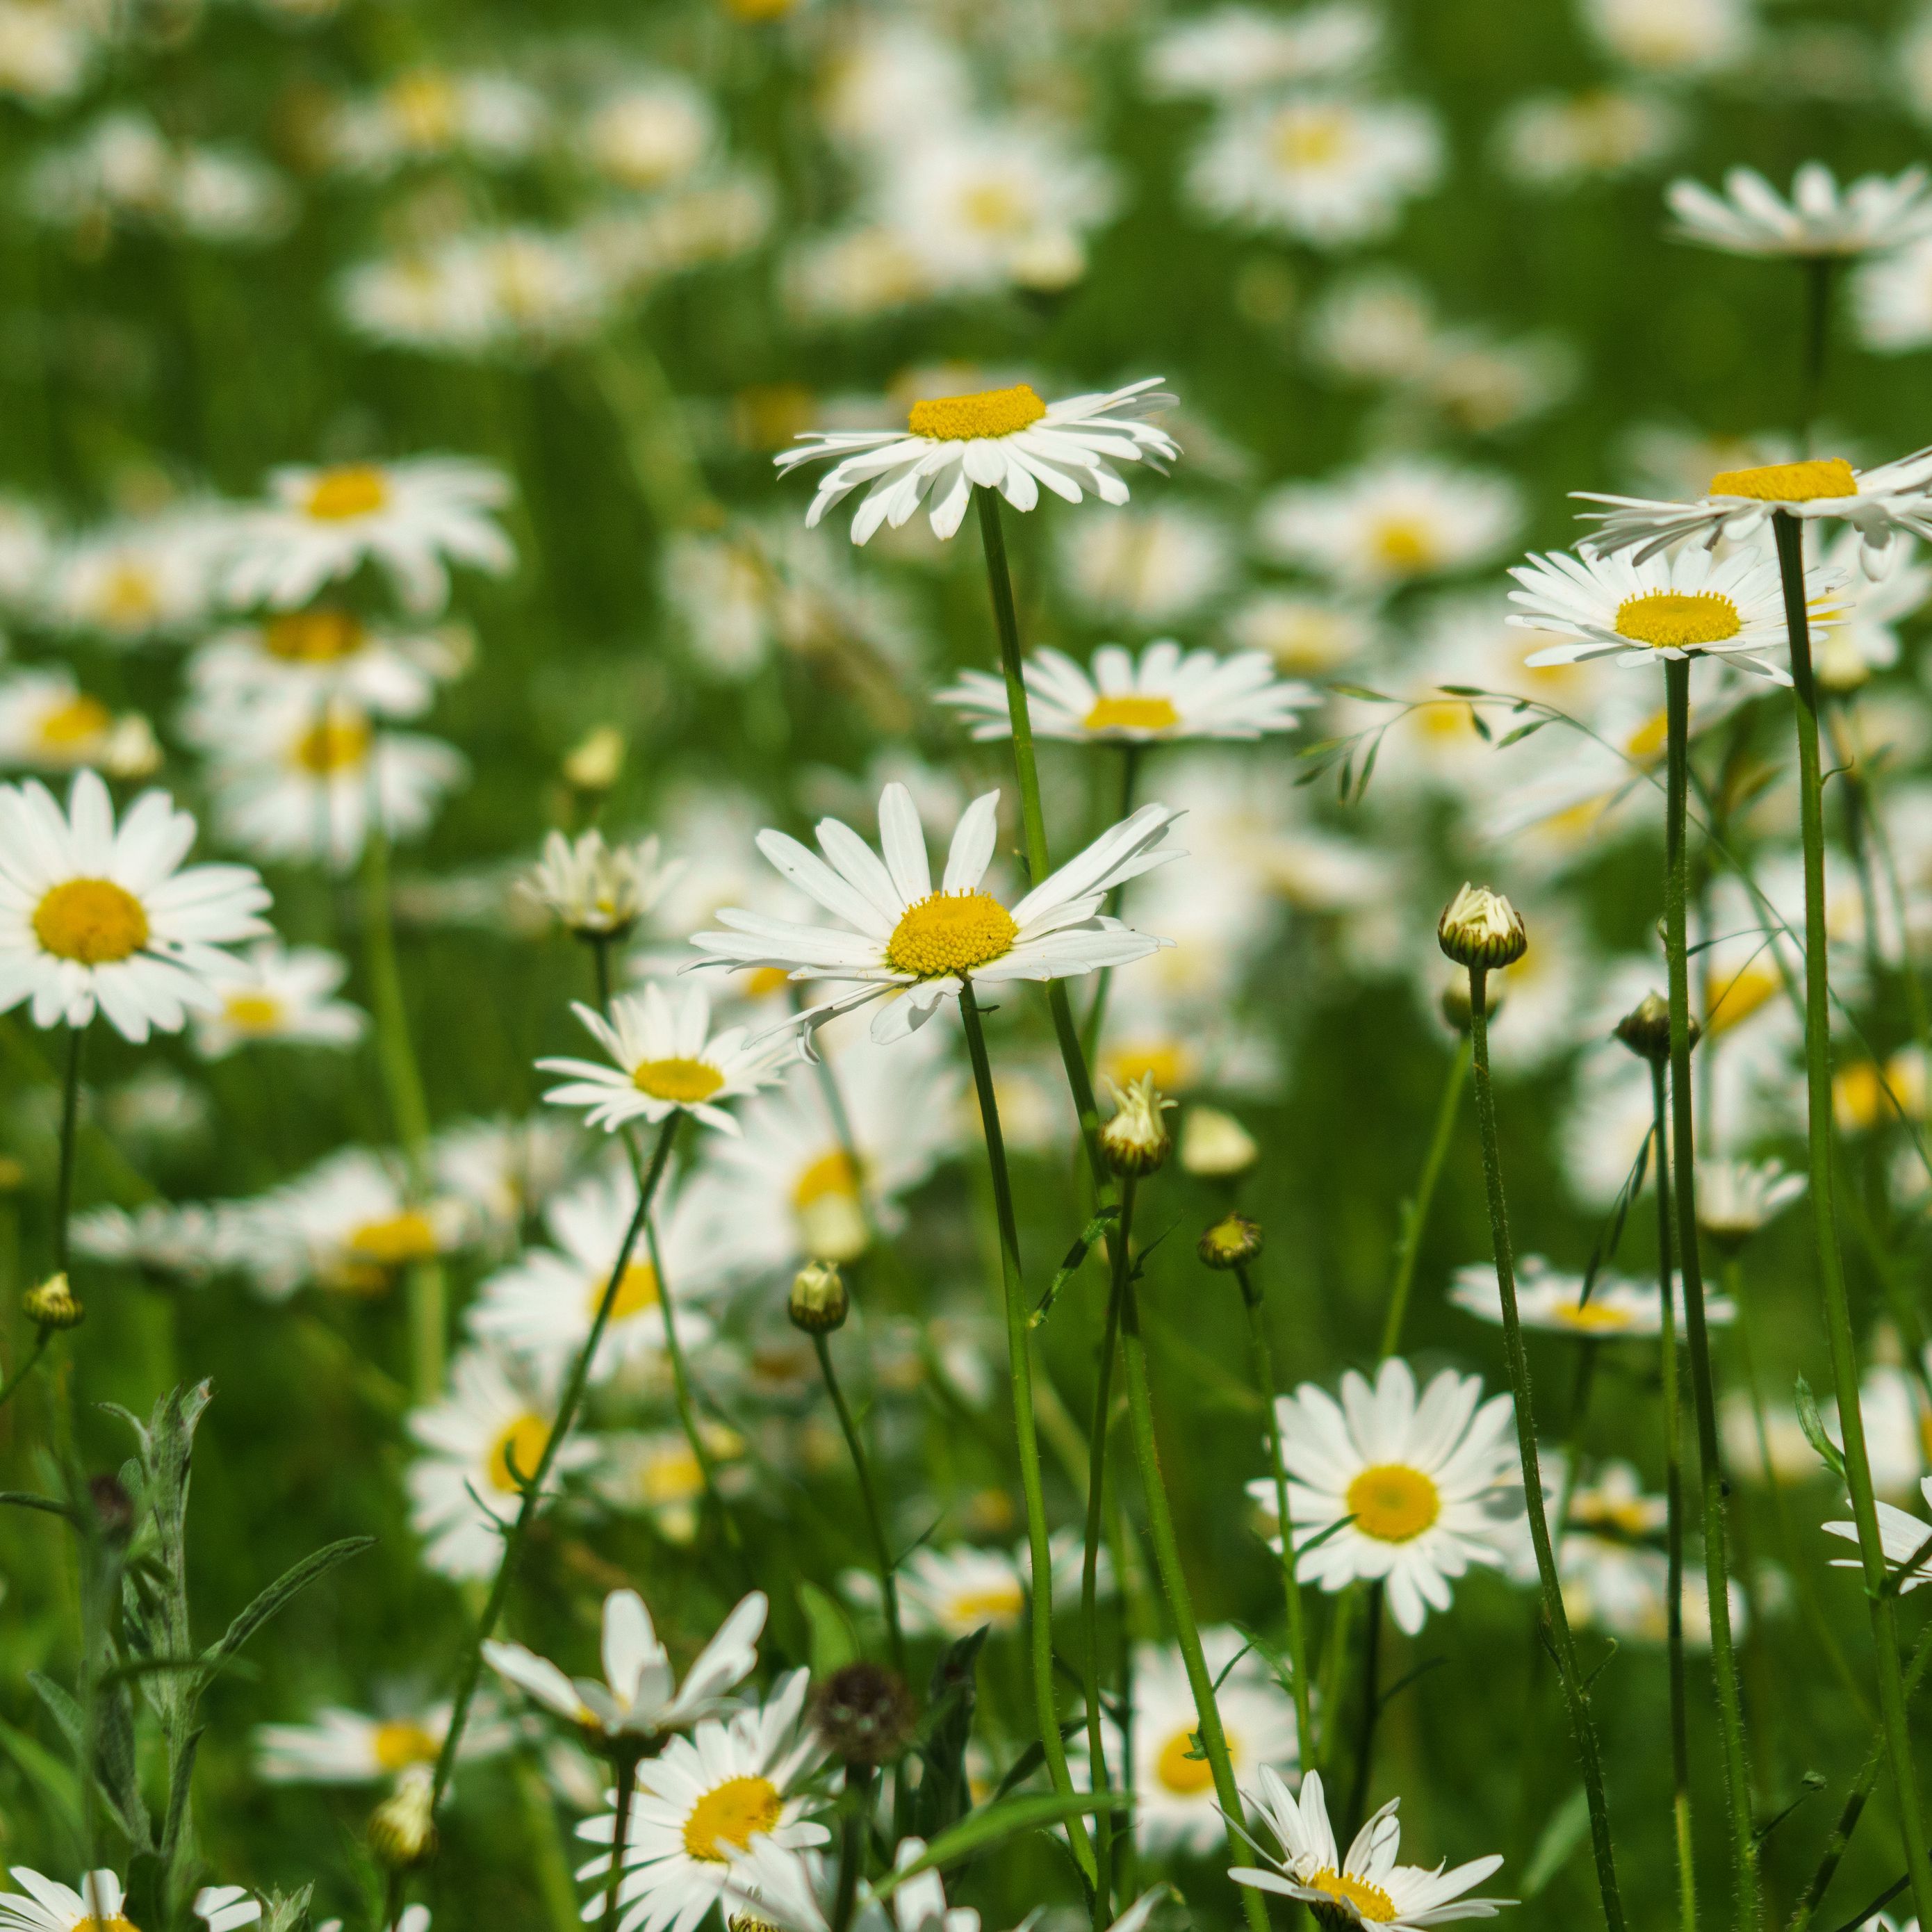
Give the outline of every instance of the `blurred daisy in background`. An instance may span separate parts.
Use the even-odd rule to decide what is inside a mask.
[[[530,154],[544,130],[547,115],[542,94],[508,74],[485,70],[461,71],[423,64],[406,70],[376,92],[344,100],[333,110],[320,132],[324,154],[335,167],[346,173],[378,179],[406,165],[459,155],[486,166],[505,167]]]
[[[1868,175],[1840,189],[1833,171],[1821,163],[1810,161],[1797,170],[1788,199],[1754,170],[1736,166],[1724,175],[1721,195],[1689,178],[1672,182],[1665,196],[1681,238],[1734,254],[1840,260],[1892,250],[1924,237],[1932,227],[1932,180],[1922,166],[1908,168],[1894,178]]]
[[[324,604],[276,614],[259,623],[226,628],[194,648],[187,667],[190,694],[184,730],[200,743],[232,725],[234,707],[259,700],[275,704],[296,698],[319,709],[336,698],[384,718],[418,717],[430,706],[439,685],[466,669],[469,654],[458,634],[398,631],[372,624],[346,607]]]
[[[148,719],[139,712],[112,712],[106,705],[85,692],[65,668],[28,668],[0,676],[0,766],[50,772],[69,772],[88,766],[111,778],[124,779],[148,776],[161,764],[162,752]]]
[[[398,1779],[415,1767],[434,1764],[446,1737],[452,1712],[448,1702],[428,1705],[399,1702],[380,1718],[339,1706],[321,1708],[309,1724],[260,1725],[254,1733],[259,1774],[271,1782],[304,1784],[362,1784]],[[487,1701],[472,1711],[458,1750],[459,1762],[499,1755],[512,1742],[514,1732]]]
[[[1517,1302],[1523,1328],[1595,1340],[1655,1337],[1662,1332],[1662,1300],[1658,1286],[1613,1276],[1600,1276],[1586,1289],[1586,1277],[1554,1269],[1540,1256],[1522,1256],[1517,1266]],[[1450,1292],[1450,1301],[1485,1322],[1499,1326],[1502,1320],[1501,1298],[1492,1264],[1474,1263],[1456,1271]],[[1736,1318],[1735,1305],[1725,1296],[1708,1295],[1705,1302],[1706,1318],[1713,1327],[1726,1325]],[[1681,1308],[1678,1317],[1680,1333],[1684,1317]]]
[[[128,1268],[148,1276],[174,1283],[199,1284],[242,1261],[248,1232],[244,1219],[229,1205],[151,1202],[131,1210],[107,1204],[75,1216],[69,1233],[73,1252],[106,1264]]]
[[[361,1008],[334,996],[348,976],[349,964],[340,956],[318,946],[287,947],[272,939],[250,947],[238,977],[221,986],[219,1007],[193,1016],[195,1052],[204,1060],[219,1059],[246,1045],[270,1041],[338,1047],[352,1046],[362,1037],[368,1018]]]
[[[1089,610],[1147,629],[1173,624],[1215,600],[1232,582],[1235,570],[1230,536],[1222,519],[1186,503],[1166,502],[1150,506],[1097,510],[1061,524],[1054,535],[1060,575],[1071,597]]]
[[[1230,99],[1271,89],[1346,78],[1366,66],[1380,50],[1387,31],[1382,16],[1357,0],[1322,0],[1286,16],[1242,4],[1225,4],[1162,26],[1152,37],[1143,59],[1147,87],[1155,95]]]

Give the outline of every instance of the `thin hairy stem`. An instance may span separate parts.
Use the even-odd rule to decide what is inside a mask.
[[[906,1670],[906,1655],[900,1616],[894,1561],[863,1442],[833,1368],[826,1335],[814,1334],[812,1338],[826,1388],[832,1402],[856,1474],[880,1582],[892,1659],[895,1668],[904,1676]]]
[[[602,1921],[602,1932],[616,1932],[620,1914],[620,1884],[637,1780],[638,1758],[634,1752],[627,1750],[618,1760],[616,1767],[612,1856]]]
[[[1450,1148],[1471,1060],[1471,1046],[1466,1036],[1459,1040],[1442,1090],[1432,1135],[1412,1201],[1407,1204],[1381,1345],[1381,1358],[1386,1360],[1399,1353],[1423,1235],[1436,1190]]]
[[[75,1176],[78,1117],[83,1053],[88,1022],[79,1026],[68,1025],[68,1051],[64,1067],[59,1147],[52,1232],[56,1272],[64,1275],[69,1270],[72,1202]]]
[[[1112,1250],[1108,1297],[1096,1375],[1092,1424],[1089,1440],[1090,1462],[1082,1573],[1082,1613],[1084,1648],[1086,1720],[1092,1787],[1097,1792],[1109,1789],[1100,1696],[1101,1670],[1098,1606],[1098,1563],[1104,1518],[1106,1463],[1112,1396],[1112,1371],[1118,1346],[1127,1269],[1125,1241],[1117,1239]],[[1112,1918],[1110,1901],[1114,1852],[1112,1810],[1104,1807],[1096,1814],[1098,1876],[1092,1904],[1093,1932],[1105,1932]]]

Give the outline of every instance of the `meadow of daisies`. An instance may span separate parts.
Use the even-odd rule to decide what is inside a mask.
[[[1911,0],[698,0],[517,9],[426,0],[0,0],[0,1932],[988,1932],[1514,1925],[1839,1932],[1932,1924],[1932,11]]]

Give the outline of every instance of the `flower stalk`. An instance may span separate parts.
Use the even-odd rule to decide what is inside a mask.
[[[896,1568],[869,1464],[858,1429],[834,1370],[826,1334],[817,1332],[811,1338],[826,1390],[832,1403],[855,1469],[879,1576],[886,1617],[889,1645],[893,1667],[903,1676],[908,1669],[896,1578]]]
[[[1451,1142],[1471,1062],[1471,1043],[1467,1036],[1458,1040],[1439,1101],[1433,1132],[1412,1199],[1407,1204],[1381,1345],[1380,1358],[1385,1360],[1399,1353],[1416,1269],[1422,1235]]]

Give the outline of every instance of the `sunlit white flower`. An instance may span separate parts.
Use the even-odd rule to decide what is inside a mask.
[[[1385,28],[1382,18],[1356,0],[1324,0],[1286,15],[1243,4],[1226,4],[1177,20],[1157,33],[1148,49],[1144,64],[1149,90],[1159,95],[1238,98],[1268,89],[1342,80],[1366,64],[1380,48]]]
[[[1186,503],[1168,502],[1150,506],[1101,511],[1060,524],[1055,540],[1061,572],[1070,594],[1095,612],[1150,629],[1173,623],[1210,602],[1224,590],[1233,574],[1231,538],[1225,521]]]
[[[1548,190],[1564,190],[1594,179],[1612,179],[1649,167],[1681,146],[1685,131],[1685,118],[1674,104],[1652,93],[1618,88],[1598,88],[1575,94],[1538,94],[1520,100],[1505,112],[1498,124],[1495,142],[1503,166],[1517,182]]]
[[[853,542],[863,544],[883,523],[900,529],[927,501],[934,534],[948,538],[960,527],[974,486],[998,490],[1016,510],[1031,511],[1038,503],[1040,486],[1070,502],[1089,493],[1114,505],[1127,502],[1130,492],[1112,464],[1146,460],[1160,468],[1180,453],[1173,438],[1144,418],[1174,404],[1154,376],[1112,392],[1082,394],[1048,405],[1028,386],[914,403],[906,432],[812,432],[775,459],[782,473],[814,460],[832,459],[806,515],[808,528],[861,484],[872,485],[851,525]]]
[[[1906,353],[1932,343],[1932,236],[1861,263],[1853,274],[1851,290],[1858,339],[1865,347],[1884,354]]]
[[[1803,1172],[1787,1171],[1777,1161],[1700,1160],[1696,1174],[1697,1217],[1700,1232],[1720,1244],[1739,1245],[1762,1228],[1805,1191],[1808,1178]]]
[[[195,648],[188,662],[192,700],[183,728],[193,741],[212,749],[232,728],[236,706],[255,704],[299,704],[314,711],[338,699],[382,718],[416,717],[429,707],[440,683],[455,676],[466,666],[466,653],[457,638],[448,634],[398,632],[368,622],[344,606],[321,605],[223,630]]]
[[[459,154],[486,165],[506,166],[528,152],[541,136],[545,116],[542,95],[508,74],[417,67],[404,73],[375,93],[341,103],[322,130],[322,143],[337,167],[356,174],[380,178],[404,165]]]
[[[1664,1310],[1658,1285],[1616,1276],[1598,1276],[1584,1297],[1585,1277],[1554,1269],[1539,1256],[1526,1256],[1518,1262],[1516,1287],[1519,1316],[1524,1328],[1593,1340],[1659,1336]],[[1449,1299],[1482,1320],[1500,1325],[1502,1318],[1500,1292],[1493,1266],[1486,1263],[1467,1266],[1456,1272]],[[1735,1318],[1735,1305],[1726,1297],[1708,1294],[1705,1302],[1706,1319],[1712,1326],[1726,1325]],[[1684,1318],[1680,1307],[1677,1321],[1681,1334]]]
[[[538,1213],[569,1180],[584,1151],[575,1124],[541,1110],[530,1115],[460,1121],[440,1128],[430,1142],[428,1159],[438,1186],[464,1204],[497,1243],[516,1240],[527,1217]]]
[[[380,1718],[341,1706],[324,1707],[308,1724],[262,1724],[255,1732],[258,1772],[263,1779],[275,1783],[352,1785],[397,1779],[414,1768],[434,1764],[447,1734],[452,1707],[444,1702],[434,1706],[398,1708],[393,1714]],[[486,1701],[473,1708],[458,1747],[458,1762],[472,1761],[502,1753],[514,1735]]]
[[[204,508],[192,506],[108,526],[62,544],[49,562],[44,580],[46,619],[58,627],[93,634],[118,645],[130,646],[177,635],[201,621],[208,608],[212,570],[220,533],[219,521]]]
[[[69,1234],[74,1252],[104,1264],[131,1268],[151,1276],[172,1282],[197,1283],[240,1261],[248,1233],[244,1218],[226,1206],[151,1202],[131,1210],[106,1204],[76,1216]]]
[[[588,110],[576,138],[584,158],[600,175],[620,188],[634,191],[657,190],[688,175],[701,162],[716,136],[716,114],[707,95],[684,75],[667,72],[634,74],[608,84]]]
[[[258,1923],[262,1917],[262,1902],[242,1886],[204,1887],[195,1894],[191,1910],[205,1923],[208,1932],[238,1932],[239,1928]]]
[[[620,939],[651,909],[682,868],[682,861],[661,861],[659,842],[655,833],[634,842],[608,844],[600,830],[593,828],[573,839],[554,830],[547,837],[541,860],[524,884],[525,890],[550,911],[566,928],[582,936]]]
[[[1736,68],[1750,50],[1754,38],[1754,20],[1750,0],[1585,0],[1582,10],[1586,25],[1608,52],[1636,70],[1663,78],[1685,78],[1706,75]]]
[[[22,1865],[11,1868],[11,1875],[23,1889],[21,1892],[0,1894],[0,1932],[115,1932],[130,1924],[122,1911],[124,1894],[119,1879],[112,1870],[100,1868],[83,1876],[79,1892]]]
[[[1330,1594],[1360,1578],[1384,1580],[1390,1610],[1399,1627],[1413,1636],[1430,1611],[1449,1607],[1451,1583],[1472,1566],[1503,1567],[1508,1532],[1522,1518],[1522,1494],[1510,1396],[1501,1394],[1484,1403],[1480,1378],[1445,1371],[1435,1377],[1418,1399],[1414,1377],[1406,1363],[1396,1358],[1383,1362],[1373,1386],[1354,1370],[1342,1377],[1340,1402],[1311,1383],[1277,1400],[1282,1462],[1289,1475],[1289,1506],[1298,1551],[1321,1531],[1334,1531],[1298,1558],[1300,1573]],[[1259,1480],[1248,1486],[1263,1508],[1274,1508],[1273,1482]]]
[[[147,718],[132,710],[117,716],[100,701],[82,691],[70,673],[62,668],[32,668],[0,677],[0,766],[45,772],[69,772],[88,766],[117,778],[146,776],[159,765],[162,754]]]
[[[590,1479],[600,1500],[616,1510],[648,1516],[656,1534],[670,1544],[688,1546],[698,1535],[710,1485],[686,1435],[680,1427],[651,1431],[611,1433],[601,1440],[602,1461]],[[722,1424],[700,1418],[698,1426],[721,1496],[742,1493],[749,1478],[740,1462],[748,1448],[745,1438]]]
[[[1881,1544],[1886,1564],[1893,1571],[1900,1573],[1917,1558],[1918,1564],[1896,1586],[1900,1594],[1910,1593],[1932,1582],[1932,1568],[1920,1552],[1932,1536],[1932,1524],[1880,1499],[1875,1502]],[[1826,1533],[1855,1544],[1859,1541],[1858,1526],[1852,1520],[1833,1520],[1821,1526]],[[1832,1567],[1852,1569],[1862,1568],[1862,1557],[1832,1558]],[[1932,1476],[1922,1479],[1919,1487],[1925,1502],[1932,1504]]]
[[[1257,592],[1227,614],[1225,626],[1232,640],[1241,648],[1265,651],[1285,676],[1316,676],[1330,674],[1363,654],[1373,640],[1374,626],[1366,610],[1356,603],[1300,591],[1270,589]]]
[[[195,820],[158,790],[142,794],[117,826],[107,787],[92,770],[75,776],[64,811],[38,782],[0,788],[0,1012],[28,1002],[35,1026],[86,1025],[98,1008],[127,1040],[145,1042],[152,1030],[179,1031],[189,1010],[219,1006],[218,982],[236,974],[237,961],[224,947],[265,933],[268,893],[251,868],[226,865],[182,866],[196,833]]]
[[[1840,260],[1892,249],[1924,236],[1932,226],[1932,204],[1926,170],[1915,166],[1893,177],[1866,176],[1841,190],[1832,171],[1822,163],[1809,162],[1798,170],[1787,200],[1756,170],[1737,166],[1726,173],[1721,195],[1689,178],[1672,182],[1665,196],[1682,238],[1729,254]]]
[[[115,38],[113,16],[106,9],[86,5],[49,6],[44,0],[0,0],[0,92],[32,105],[46,106],[66,101],[78,92],[94,70],[104,50]]]
[[[692,1665],[681,1687],[674,1680],[669,1654],[656,1634],[649,1610],[637,1592],[622,1588],[606,1596],[602,1616],[602,1681],[569,1678],[557,1666],[520,1645],[493,1640],[482,1646],[484,1658],[502,1676],[555,1713],[606,1739],[651,1740],[717,1715],[727,1707],[730,1691],[756,1666],[756,1641],[764,1625],[768,1605],[764,1593],[754,1591],[740,1601]]]
[[[1396,1932],[1414,1932],[1454,1920],[1492,1916],[1508,1900],[1464,1896],[1501,1867],[1502,1856],[1492,1854],[1451,1868],[1398,1865],[1400,1799],[1390,1801],[1368,1820],[1342,1857],[1328,1819],[1321,1774],[1310,1770],[1296,1796],[1274,1771],[1264,1766],[1242,1796],[1268,1826],[1281,1849],[1267,1868],[1235,1868],[1229,1874],[1238,1882],[1304,1902],[1334,1925],[1388,1927]]]
[[[272,939],[250,947],[236,976],[220,985],[219,1006],[193,1018],[194,1049],[203,1059],[220,1059],[244,1045],[270,1041],[340,1047],[352,1045],[362,1036],[368,1017],[359,1007],[334,996],[348,975],[348,963],[339,955],[318,947],[288,948]]]
[[[1821,570],[1841,579],[1832,593],[1832,620],[1829,629],[1814,638],[1814,668],[1820,686],[1834,694],[1847,694],[1863,686],[1875,673],[1898,664],[1901,656],[1900,627],[1932,600],[1932,568],[1910,538],[1901,545],[1904,558],[1874,582],[1857,568],[1862,541],[1856,529],[1846,528],[1822,549]]]
[[[1178,856],[1166,842],[1177,815],[1161,805],[1145,805],[1007,908],[982,886],[997,841],[998,792],[978,797],[958,821],[939,890],[933,888],[922,825],[909,790],[895,782],[881,793],[879,816],[884,860],[844,824],[828,817],[816,828],[822,859],[785,834],[770,829],[759,834],[758,848],[784,876],[851,928],[808,926],[730,908],[716,914],[723,928],[693,935],[707,963],[785,969],[795,978],[857,982],[862,989],[814,1010],[824,1016],[880,999],[888,1001],[872,1024],[874,1040],[897,1039],[920,1025],[969,981],[984,985],[1074,976],[1148,956],[1165,942],[1134,931],[1100,910],[1112,889]]]
[[[496,466],[463,457],[420,457],[389,463],[358,462],[322,468],[286,467],[270,473],[270,502],[237,514],[225,588],[232,602],[286,610],[304,604],[326,584],[349,576],[366,561],[386,573],[407,608],[418,613],[434,612],[448,599],[449,563],[462,563],[499,575],[508,572],[514,560],[510,542],[491,513],[507,500],[509,484]]]

